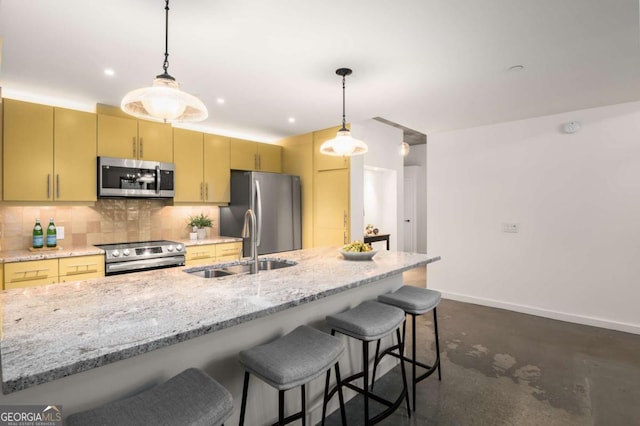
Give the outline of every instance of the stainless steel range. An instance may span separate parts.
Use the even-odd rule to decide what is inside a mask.
[[[105,251],[105,275],[110,275],[176,266],[183,266],[185,263],[185,250],[183,244],[171,241],[164,240],[148,241],[114,244],[107,244],[95,245]]]

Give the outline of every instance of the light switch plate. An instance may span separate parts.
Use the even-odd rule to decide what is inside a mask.
[[[516,222],[503,222],[502,225],[502,232],[511,233],[518,233],[520,224]]]
[[[62,226],[56,226],[56,238],[59,240],[63,240],[64,238],[64,227]]]

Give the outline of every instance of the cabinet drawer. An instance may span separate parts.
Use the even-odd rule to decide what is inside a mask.
[[[65,281],[70,281],[72,276],[78,276],[82,275],[83,277],[78,277],[77,279],[91,278],[99,276],[104,276],[104,255],[92,255],[90,256],[85,256],[62,258],[59,259],[59,273],[61,282],[63,277],[70,277]],[[83,275],[92,275],[86,277]]]
[[[186,261],[194,261],[204,259],[213,259],[216,255],[216,250],[215,245],[202,245],[190,246],[186,247]]]
[[[41,285],[53,284],[58,282],[58,259],[49,259],[47,260],[8,263],[4,265],[4,275],[5,289],[36,286]]]
[[[225,260],[236,260],[241,257],[242,249],[242,242],[235,242],[233,243],[222,243],[216,245],[216,257],[218,261]]]

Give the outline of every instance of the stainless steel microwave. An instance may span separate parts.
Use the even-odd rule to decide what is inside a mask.
[[[98,186],[97,193],[98,197],[165,198],[173,198],[175,193],[175,182],[174,177],[175,167],[174,163],[169,163],[107,157],[98,157],[97,178]]]

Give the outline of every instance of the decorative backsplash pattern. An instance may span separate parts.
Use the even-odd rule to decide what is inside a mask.
[[[100,199],[92,206],[0,206],[0,250],[9,250],[26,249],[31,246],[33,225],[38,217],[45,227],[52,216],[57,226],[64,226],[65,238],[58,243],[63,247],[78,247],[106,243],[129,242],[162,239],[188,239],[190,229],[187,225],[188,217],[202,213],[212,218],[214,226],[208,230],[209,236],[218,236],[219,211],[217,206],[176,206],[166,205],[167,201],[159,200],[129,199]]]

